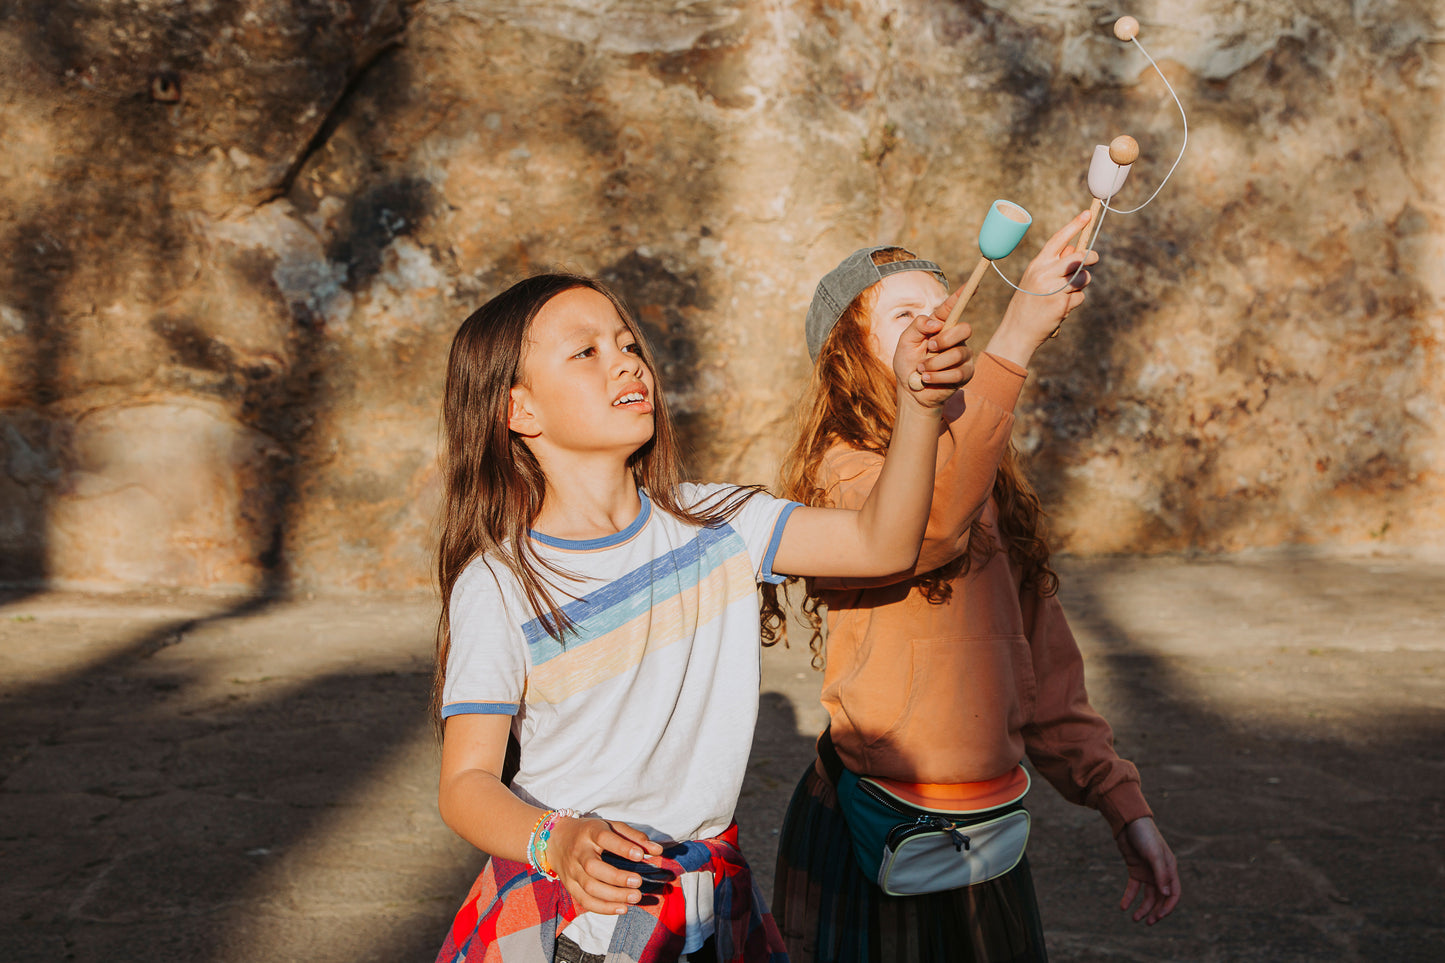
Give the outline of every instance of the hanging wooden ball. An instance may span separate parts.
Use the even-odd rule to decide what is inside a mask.
[[[1113,27],[1115,36],[1120,40],[1126,42],[1132,41],[1137,37],[1139,30],[1139,22],[1133,16],[1125,16],[1118,19]]]
[[[1111,141],[1109,148],[1109,157],[1116,165],[1125,166],[1133,164],[1138,158],[1140,151],[1137,141],[1129,135],[1120,135]]]

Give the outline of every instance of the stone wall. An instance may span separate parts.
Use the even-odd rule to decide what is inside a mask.
[[[1035,364],[1016,429],[1065,549],[1078,552],[1221,550],[1296,542],[1421,548],[1445,536],[1445,310],[1443,16],[1434,2],[1146,2],[1129,9],[1049,0],[294,0],[0,0],[0,581],[108,587],[409,590],[429,584],[439,387],[451,332],[479,302],[525,273],[557,266],[602,275],[629,298],[655,341],[701,477],[770,482],[808,369],[800,322],[817,277],[858,245],[896,239],[964,275],[976,256],[972,238],[989,200],[1004,195],[1031,209],[1038,226],[1002,269],[1013,278],[1051,230],[1088,202],[1083,176],[1092,146],[1127,131],[1144,147],[1124,200],[1137,202],[1162,176],[1180,143],[1179,118],[1156,76],[1107,29],[1127,11],[1191,112],[1190,151],[1160,198],[1139,215],[1106,219],[1090,298]],[[982,345],[1009,292],[990,277],[969,312]]]

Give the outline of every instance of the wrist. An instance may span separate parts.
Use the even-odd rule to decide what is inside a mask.
[[[897,405],[898,418],[917,417],[933,421],[938,421],[942,417],[943,401],[936,404],[930,404],[920,399],[919,393],[910,388],[906,383],[900,382],[898,386]],[[946,386],[938,386],[925,383],[924,391]]]
[[[989,353],[1013,363],[1021,368],[1027,368],[1036,350],[1047,339],[1048,331],[1041,337],[1030,331],[1026,323],[1009,310],[1005,314],[985,349]]]
[[[568,818],[576,818],[580,815],[573,809],[555,809],[546,811],[536,822],[529,837],[526,853],[529,865],[533,871],[549,879],[555,880],[559,877],[548,856],[547,850],[553,834],[559,823]]]

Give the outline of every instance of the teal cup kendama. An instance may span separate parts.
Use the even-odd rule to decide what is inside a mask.
[[[1001,260],[1011,254],[1026,233],[1032,222],[1032,218],[1026,210],[1010,201],[999,199],[992,203],[980,229],[978,240],[980,251],[983,257],[991,261]]]
[[[978,242],[982,257],[963,286],[945,322],[945,327],[955,325],[975,292],[989,263],[1006,257],[1012,252],[1025,235],[1032,221],[1031,217],[1025,209],[1007,200],[999,199],[992,203],[980,229]],[[907,382],[915,391],[924,389],[925,383],[918,372],[912,372]]]

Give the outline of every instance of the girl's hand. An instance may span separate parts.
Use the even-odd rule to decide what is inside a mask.
[[[1028,291],[1057,293],[1041,296],[1015,292],[986,350],[1026,368],[1034,351],[1060,327],[1068,314],[1084,301],[1083,290],[1092,278],[1085,268],[1099,261],[1098,252],[1078,250],[1069,243],[1073,236],[1085,228],[1090,212],[1083,211],[1049,239],[1025,271],[1018,286]]]
[[[1128,868],[1129,881],[1119,905],[1122,911],[1127,911],[1138,896],[1140,902],[1132,917],[1135,922],[1144,921],[1150,926],[1173,911],[1181,896],[1180,884],[1175,857],[1152,818],[1145,817],[1128,823],[1115,840]]]
[[[968,324],[961,321],[945,329],[946,318],[960,294],[961,289],[952,294],[929,315],[920,315],[900,335],[893,359],[894,369],[901,396],[909,396],[923,408],[940,408],[972,377],[974,370],[973,353],[965,342],[972,332]],[[915,371],[922,376],[924,386],[920,391],[909,388],[909,377]]]
[[[593,818],[576,819],[564,817],[555,822],[545,853],[546,860],[558,875],[580,911],[620,916],[641,899],[642,878],[638,873],[612,865],[601,857],[605,851],[635,863],[662,853],[664,847],[628,824]]]

